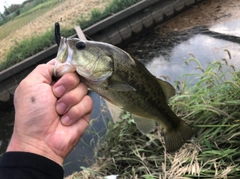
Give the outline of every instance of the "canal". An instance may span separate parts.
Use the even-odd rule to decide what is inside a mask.
[[[202,2],[188,10],[169,20],[152,28],[137,36],[129,42],[120,47],[131,55],[145,64],[149,71],[159,78],[167,79],[172,84],[177,80],[182,80],[184,74],[189,73],[200,73],[201,71],[195,68],[196,64],[185,64],[189,58],[197,58],[204,68],[211,62],[215,60],[229,59],[231,54],[230,64],[237,68],[240,66],[240,33],[239,12],[240,2],[237,0],[208,0]],[[94,92],[90,94],[94,101],[94,110],[91,117],[92,121],[90,126],[79,143],[70,154],[65,161],[64,165],[65,175],[68,175],[75,171],[79,170],[82,165],[86,167],[92,164],[94,155],[93,150],[98,140],[106,131],[107,122],[111,120],[110,115],[106,109],[106,103]],[[11,136],[13,126],[14,114],[14,108],[12,104],[1,105],[0,114],[0,155],[5,151]],[[194,79],[190,79],[194,83]]]

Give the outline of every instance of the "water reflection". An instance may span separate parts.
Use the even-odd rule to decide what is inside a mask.
[[[187,65],[185,62],[190,58],[196,58],[201,64],[204,70],[209,63],[217,60],[228,59],[228,66],[233,65],[237,69],[239,69],[240,55],[240,48],[239,44],[219,39],[205,35],[195,35],[188,40],[181,43],[172,48],[172,49],[168,54],[164,55],[160,55],[150,59],[148,63],[146,63],[146,67],[157,77],[166,76],[170,78],[170,82],[173,82],[178,79],[184,74],[197,74],[202,73],[200,70],[196,69],[197,64],[192,62]],[[228,50],[231,55],[231,59],[229,59]],[[188,79],[192,81],[191,77]]]
[[[107,110],[105,101],[99,95],[94,92],[90,92],[89,96],[90,95],[94,102],[93,106],[93,110],[91,116],[91,120],[90,125],[85,132],[82,137],[81,140],[73,150],[67,157],[64,162],[64,166],[65,176],[67,176],[71,174],[75,171],[79,171],[81,166],[82,167],[87,167],[91,165],[94,161],[93,156],[94,158],[94,149],[97,144],[99,139],[103,139],[102,138],[106,132],[108,123],[111,119],[111,116]]]
[[[236,37],[240,37],[240,30],[239,32],[240,27],[239,20],[230,20],[232,21],[228,21],[220,23],[213,25],[210,29],[211,31],[216,32],[227,35],[235,36]]]
[[[186,64],[186,61],[190,58],[196,58],[201,64],[204,70],[208,64],[217,60],[228,59],[228,66],[233,65],[237,69],[239,69],[240,63],[240,44],[230,38],[228,39],[225,34],[220,34],[210,31],[206,26],[199,27],[201,26],[178,32],[176,31],[166,32],[162,31],[158,28],[156,28],[147,33],[143,35],[138,39],[134,41],[130,44],[124,47],[126,51],[144,63],[150,72],[159,78],[165,78],[173,84],[174,81],[184,79],[183,74],[197,74],[202,73],[200,69],[196,69],[197,64],[193,62]],[[194,83],[194,79],[189,77],[188,80]],[[228,53],[228,52],[230,52],[230,57]]]

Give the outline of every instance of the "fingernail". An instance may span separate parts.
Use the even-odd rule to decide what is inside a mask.
[[[68,125],[70,121],[70,120],[69,116],[63,116],[61,120],[62,124],[64,125]]]
[[[66,112],[67,107],[65,103],[61,102],[57,104],[56,109],[59,114],[64,114],[65,110]]]
[[[54,92],[57,97],[61,97],[66,91],[66,90],[64,86],[56,86],[58,87],[54,88]]]

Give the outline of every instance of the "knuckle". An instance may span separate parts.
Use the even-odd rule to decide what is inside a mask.
[[[31,86],[32,81],[31,81],[27,79],[28,77],[24,79],[19,83],[19,84],[17,88],[18,89],[27,88],[25,87]]]
[[[46,65],[44,64],[40,64],[35,68],[38,70],[40,70],[45,69]]]
[[[70,93],[72,92],[68,93],[66,97],[69,104],[75,105],[75,104],[79,103],[80,99],[78,95],[75,94],[77,93]]]
[[[79,89],[80,87],[84,92],[86,95],[88,91],[88,87],[86,86],[87,85],[81,82],[79,85]]]
[[[93,105],[93,101],[91,97],[87,95],[84,97],[84,99],[86,104],[84,105],[91,110],[92,110]]]
[[[69,73],[65,74],[62,78],[63,82],[68,84],[69,86],[73,86],[73,87],[77,85],[79,83],[80,79],[73,73]]]

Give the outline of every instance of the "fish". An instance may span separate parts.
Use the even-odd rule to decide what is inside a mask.
[[[56,61],[54,69],[54,74],[56,77],[60,77],[66,73],[76,71],[79,75],[81,79],[89,88],[97,93],[107,101],[120,108],[131,113],[138,129],[144,134],[146,134],[154,130],[157,122],[164,127],[164,136],[165,146],[168,152],[173,152],[181,148],[184,143],[192,138],[194,133],[192,127],[176,115],[172,110],[168,104],[170,98],[175,95],[175,89],[171,84],[163,80],[159,79],[149,72],[141,62],[131,57],[128,53],[113,45],[104,42],[92,41],[75,38],[67,38],[61,37],[61,40],[56,58]]]

